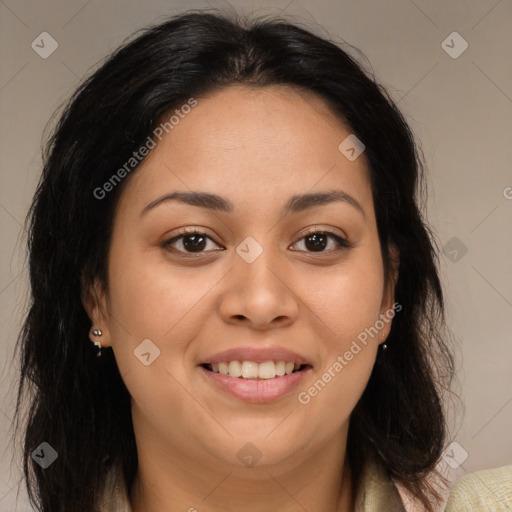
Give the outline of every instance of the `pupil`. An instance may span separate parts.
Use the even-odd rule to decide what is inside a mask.
[[[191,234],[184,237],[183,242],[184,247],[188,250],[195,251],[193,250],[199,251],[203,250],[205,246],[206,241],[206,237],[196,234]]]
[[[306,237],[305,243],[307,248],[313,250],[319,252],[326,248],[327,240],[327,236],[324,234],[320,234],[316,233]],[[313,241],[310,245],[308,241]]]

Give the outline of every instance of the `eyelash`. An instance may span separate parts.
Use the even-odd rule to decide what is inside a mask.
[[[351,248],[352,244],[348,240],[337,235],[332,232],[324,230],[312,230],[303,235],[298,241],[293,244],[294,245],[308,237],[317,234],[327,235],[330,238],[334,239],[338,245],[338,248],[325,251],[296,251],[299,252],[306,252],[310,254],[330,254]],[[187,257],[196,257],[206,253],[208,251],[192,252],[177,250],[171,245],[189,235],[201,235],[216,243],[214,240],[205,233],[195,228],[186,228],[179,234],[162,244],[162,248],[170,250],[169,248],[180,253],[180,255]]]

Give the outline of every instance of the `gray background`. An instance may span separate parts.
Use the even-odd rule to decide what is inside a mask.
[[[441,272],[447,299],[448,321],[457,342],[458,392],[463,400],[452,415],[452,444],[439,466],[452,481],[468,472],[512,463],[512,373],[509,366],[512,360],[512,244],[511,231],[512,209],[512,2],[508,0],[451,1],[403,0],[339,0],[251,2],[233,0],[232,5],[242,13],[286,13],[323,26],[315,31],[358,47],[368,58],[379,80],[390,92],[421,142],[430,175],[430,196],[427,214],[442,247]],[[16,371],[12,355],[27,297],[23,220],[40,172],[42,134],[50,117],[74,90],[79,80],[97,66],[101,59],[138,28],[189,8],[224,7],[222,2],[147,0],[143,1],[55,0],[41,1],[0,0],[1,65],[0,70],[1,147],[0,204],[0,363],[1,398],[0,403],[0,511],[29,510],[22,485],[19,491],[19,464],[13,456],[11,419],[13,411]],[[56,51],[44,60],[30,45],[43,32],[47,32],[59,43]],[[463,40],[447,36],[456,30],[469,45],[465,53],[453,58],[463,47]]]

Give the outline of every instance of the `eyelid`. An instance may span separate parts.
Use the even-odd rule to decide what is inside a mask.
[[[323,233],[337,237],[344,240],[348,242],[348,238],[345,233],[338,228],[315,225],[308,228],[307,227],[305,232],[301,233],[301,239],[306,236],[317,233]]]

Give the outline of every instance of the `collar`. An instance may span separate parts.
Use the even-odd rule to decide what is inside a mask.
[[[368,462],[365,467],[362,474],[356,495],[356,499],[355,512],[406,512],[399,492],[395,484],[383,467],[375,462]]]

